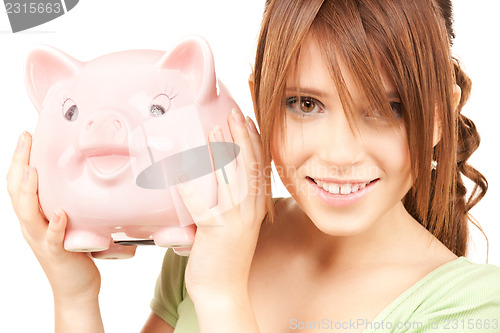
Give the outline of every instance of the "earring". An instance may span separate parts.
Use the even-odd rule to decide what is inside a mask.
[[[431,162],[431,170],[436,170],[437,168],[438,163],[437,161],[433,159]]]

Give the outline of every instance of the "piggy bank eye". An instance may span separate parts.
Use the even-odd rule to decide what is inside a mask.
[[[73,100],[69,99],[67,99],[63,104],[63,110],[62,108],[64,118],[69,121],[75,121],[78,117],[78,108],[76,104]]]
[[[149,110],[150,114],[154,117],[158,117],[161,116],[167,112],[170,107],[171,103],[171,98],[164,94],[160,94],[154,98],[152,102]]]

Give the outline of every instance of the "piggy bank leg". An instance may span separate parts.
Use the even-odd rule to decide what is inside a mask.
[[[190,248],[193,242],[196,230],[196,225],[189,225],[184,227],[167,227],[160,229],[154,233],[153,238],[156,245],[164,247],[179,248]]]
[[[110,235],[97,234],[92,232],[81,230],[77,230],[73,229],[68,231],[67,229],[64,242],[64,247],[67,251],[76,252],[87,252],[102,251],[108,249],[112,241],[112,239]]]
[[[99,259],[127,259],[132,258],[135,254],[137,246],[131,246],[115,244],[113,241],[110,246],[107,250],[95,252],[91,253],[92,257]]]

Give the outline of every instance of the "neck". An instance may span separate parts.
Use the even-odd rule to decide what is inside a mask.
[[[428,237],[430,243],[432,236],[407,212],[402,203],[399,203],[390,211],[367,229],[355,235],[343,236],[330,235],[320,231],[304,212],[297,206],[300,211],[297,215],[299,226],[297,236],[306,240],[299,243],[304,254],[318,259],[318,263],[323,269],[327,266],[333,267],[346,266],[350,267],[387,264],[399,262],[408,263],[408,259],[415,255],[418,250],[418,244],[417,239],[423,239],[417,236]]]

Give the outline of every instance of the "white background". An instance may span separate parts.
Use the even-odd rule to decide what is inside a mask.
[[[0,258],[0,331],[17,332],[53,332],[53,315],[51,290],[43,272],[22,235],[6,190],[5,176],[19,135],[23,130],[34,131],[37,119],[37,114],[26,93],[23,79],[24,57],[35,44],[44,43],[63,50],[78,59],[86,61],[103,54],[124,49],[168,49],[182,37],[194,33],[204,36],[212,46],[218,75],[226,84],[245,114],[254,118],[247,82],[251,70],[264,0],[247,1],[221,0],[217,1],[195,0],[190,1],[120,0],[81,0],[79,4],[67,14],[55,20],[21,33],[12,34],[4,9],[0,7],[0,110],[4,116],[0,123],[0,222],[4,230]],[[456,35],[454,54],[461,59],[474,84],[472,98],[463,112],[474,120],[482,136],[482,145],[470,161],[485,174],[490,184],[489,194],[473,211],[489,238],[490,244],[489,263],[500,265],[500,225],[495,209],[500,202],[500,181],[496,157],[500,135],[496,125],[500,119],[500,108],[498,102],[500,70],[498,66],[498,27],[496,16],[500,9],[498,0],[455,0]],[[149,313],[149,305],[165,249],[156,247],[140,247],[134,259],[118,261],[97,261],[102,277],[100,301],[105,328],[109,332],[138,332]],[[486,255],[485,239],[472,227],[474,243],[468,256],[477,262],[484,263]],[[274,196],[288,196],[282,186],[278,186]]]

